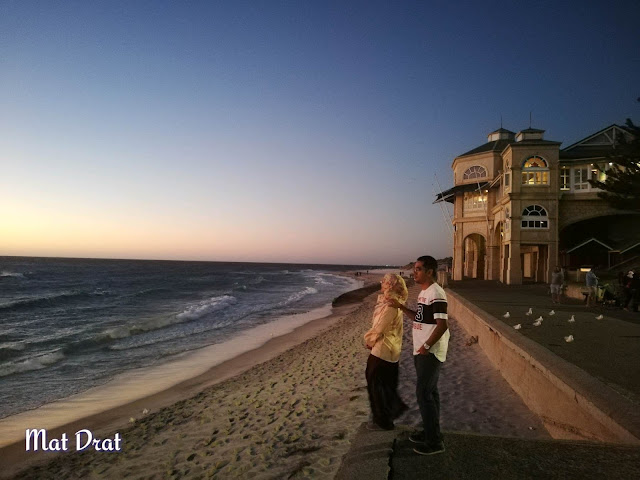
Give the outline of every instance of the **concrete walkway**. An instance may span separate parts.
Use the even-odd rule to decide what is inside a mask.
[[[479,478],[522,479],[563,479],[640,478],[640,447],[582,441],[522,439],[444,431],[447,451],[439,455],[425,457],[415,454],[407,438],[410,428],[399,426],[392,432],[370,432],[363,425],[357,433],[351,449],[345,457],[336,478],[353,480],[402,479],[475,479]],[[454,292],[510,327],[521,322],[522,328],[518,332],[601,381],[632,402],[637,404],[640,394],[640,314],[617,309],[587,308],[580,301],[568,300],[562,305],[552,305],[545,285],[504,286],[495,282],[472,281],[451,284]],[[570,330],[576,339],[573,343],[564,343],[563,338]],[[544,317],[543,326],[537,328],[531,324],[540,315]],[[525,315],[530,307],[535,315]],[[567,323],[572,314],[577,321]],[[503,316],[509,310],[509,319]],[[552,309],[556,315],[548,315]]]
[[[453,479],[457,480],[498,479],[502,480],[551,479],[600,480],[604,478],[627,479],[640,478],[640,447],[625,446],[577,441],[520,439],[463,433],[445,432],[446,452],[431,456],[421,456],[413,453],[413,445],[407,438],[409,430],[397,429],[391,432],[369,432],[363,425],[358,432],[351,449],[344,459],[336,479],[341,480],[440,480]]]

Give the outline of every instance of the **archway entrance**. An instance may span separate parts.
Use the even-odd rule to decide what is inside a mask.
[[[520,253],[523,283],[527,283],[546,282],[546,271],[548,267],[548,245],[521,245]]]
[[[463,278],[484,279],[486,247],[486,240],[481,234],[471,234],[464,239],[464,245]]]

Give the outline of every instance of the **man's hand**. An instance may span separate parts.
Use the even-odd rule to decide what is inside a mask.
[[[391,307],[400,309],[403,305],[396,299],[395,298],[391,298],[387,300],[386,304]]]
[[[426,346],[422,345],[421,345],[417,352],[420,355],[425,355],[429,354],[429,350],[424,347]]]

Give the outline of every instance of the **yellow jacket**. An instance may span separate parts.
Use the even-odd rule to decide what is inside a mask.
[[[373,320],[371,329],[364,335],[365,343],[372,347],[371,354],[383,360],[390,362],[398,362],[400,355],[402,344],[403,329],[402,312],[398,309],[386,305],[386,299],[384,295],[379,295],[376,305],[374,309]]]

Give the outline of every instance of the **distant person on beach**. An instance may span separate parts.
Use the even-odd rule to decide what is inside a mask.
[[[410,441],[417,444],[413,451],[422,455],[431,455],[444,452],[445,448],[439,422],[440,401],[437,383],[441,367],[446,358],[450,334],[448,328],[447,301],[445,292],[435,281],[437,262],[432,256],[420,256],[415,263],[413,275],[415,282],[423,287],[417,298],[417,311],[413,311],[396,301],[390,301],[390,305],[399,308],[408,316],[413,318],[413,343],[414,363],[417,375],[416,395],[423,423],[423,431],[408,436]]]
[[[397,418],[408,408],[399,396],[397,391],[399,370],[399,360],[402,346],[403,326],[402,312],[396,307],[389,306],[387,302],[392,299],[401,304],[405,303],[408,297],[407,287],[401,276],[394,274],[386,274],[381,281],[381,292],[374,310],[372,327],[364,336],[366,347],[371,350],[367,363],[366,372],[367,386],[373,421],[368,427],[371,430],[390,430],[394,428],[393,420]]]
[[[560,303],[563,284],[564,284],[564,276],[559,266],[556,266],[551,276],[551,280],[550,287],[552,302],[555,303]]]
[[[586,277],[586,286],[588,291],[587,302],[587,306],[590,307],[595,306],[597,298],[597,294],[598,278],[595,274],[593,267],[591,270],[587,272]]]
[[[624,294],[623,309],[628,311],[632,309],[637,310],[638,304],[638,297],[640,293],[640,274],[635,274],[633,270],[628,272],[628,273],[624,283]]]

